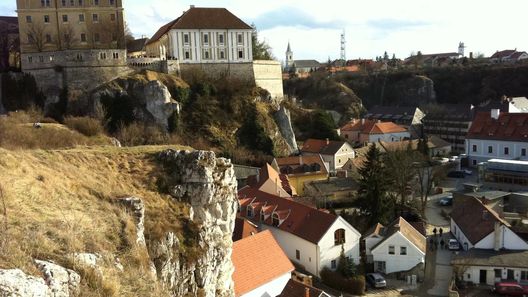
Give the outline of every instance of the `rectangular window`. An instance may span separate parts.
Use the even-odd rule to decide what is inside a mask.
[[[526,156],[527,154],[527,152],[526,154],[527,150],[528,149],[524,148],[522,149],[521,150],[521,156]]]
[[[49,56],[49,60],[51,63],[54,59],[54,56],[52,55]]]
[[[407,251],[406,247],[402,246],[401,248],[400,246],[400,255],[407,255]]]
[[[94,5],[99,5],[99,0],[93,0]]]
[[[186,56],[184,56],[186,60],[187,60],[191,59],[190,55],[190,51],[187,50],[187,52],[186,50],[184,55]]]
[[[46,34],[45,37],[46,43],[50,43],[52,42],[52,38],[50,34]]]
[[[92,21],[95,23],[99,21],[98,14],[92,14]]]
[[[84,14],[79,14],[79,22],[84,22],[85,20],[85,18]]]
[[[62,15],[62,19],[63,23],[67,23],[68,21],[68,15]]]
[[[32,23],[32,17],[30,16],[26,16],[26,22],[28,23]]]
[[[79,0],[79,2],[78,0],[79,6],[83,6],[83,0]]]
[[[495,278],[502,278],[502,270],[500,269],[494,269],[494,272]]]
[[[115,21],[116,19],[116,15],[114,14],[110,14],[110,19],[111,21]]]
[[[491,154],[493,153],[493,147],[492,146],[488,146],[488,153]]]
[[[70,0],[70,6],[75,6],[75,0]]]
[[[390,255],[394,255],[395,253],[395,246],[389,246],[388,248],[388,252]]]
[[[336,260],[332,260],[331,263],[331,269],[334,270],[337,268],[337,262]]]
[[[44,62],[44,57],[43,56],[39,56],[39,62],[42,63]]]
[[[76,57],[78,61],[82,61],[83,59],[83,58],[82,54],[78,53]]]
[[[115,6],[115,0],[109,0],[109,4],[113,6],[114,4]]]
[[[31,63],[33,62],[33,57],[32,56],[28,56],[28,62]]]
[[[239,59],[243,59],[244,57],[244,55],[243,50],[239,50],[238,53],[238,57]]]
[[[94,33],[94,37],[93,38],[94,42],[100,42],[100,34],[98,33]]]
[[[44,7],[50,7],[50,4],[51,0],[41,0],[41,6]]]
[[[113,55],[113,59],[119,59],[119,53],[118,52],[114,52]]]
[[[204,34],[203,36],[203,40],[204,44],[209,44],[209,34]]]
[[[528,280],[528,271],[521,271],[521,280]]]
[[[504,155],[509,155],[509,148],[508,147],[504,147]]]
[[[300,251],[298,250],[296,250],[296,259],[299,260],[300,260]]]
[[[237,36],[237,43],[239,44],[243,44],[243,35],[240,33],[238,33]]]
[[[188,34],[184,34],[183,36],[184,42],[185,44],[189,44],[189,35]]]
[[[224,44],[224,34],[219,34],[218,36],[219,44],[222,45]]]
[[[477,152],[477,145],[473,145],[472,148],[472,152]]]
[[[105,52],[101,52],[100,54],[100,58],[101,60],[105,60],[107,57]]]
[[[87,41],[86,34],[85,33],[81,33],[81,42],[86,42]]]
[[[66,0],[62,0],[61,3],[62,1],[62,5],[63,7],[66,6]]]
[[[220,50],[219,55],[220,59],[225,59],[225,51],[224,50]]]
[[[50,21],[50,19],[49,15],[44,15],[44,23],[49,23]]]

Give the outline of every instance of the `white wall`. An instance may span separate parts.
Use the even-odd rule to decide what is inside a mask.
[[[245,294],[241,295],[241,297],[255,297],[272,296],[276,296],[280,295],[288,282],[291,278],[291,271],[281,276],[276,279],[261,286]]]
[[[252,49],[251,30],[186,30],[173,30],[168,33],[170,41],[169,44],[168,55],[175,57],[182,63],[216,63],[220,62],[225,63],[246,63],[252,61]],[[239,33],[243,35],[243,43],[238,45],[237,36]],[[209,59],[204,59],[202,51],[209,50]],[[224,43],[220,45],[218,37],[222,33],[224,37]],[[206,45],[204,41],[204,34],[209,34],[209,41]],[[189,50],[191,55],[190,59],[185,59],[185,51]],[[189,43],[184,43],[184,35],[189,34]],[[240,48],[243,52],[243,58],[238,58],[238,51]],[[224,51],[225,55],[224,59],[220,59],[220,50]]]
[[[374,235],[366,238],[365,239],[365,243],[366,255],[372,255],[371,248],[372,250],[372,247],[379,243],[382,239],[383,241],[383,237]]]
[[[352,147],[349,143],[345,142],[345,143],[341,148],[336,154],[334,158],[335,169],[339,169],[343,167],[349,159],[354,159],[355,157],[355,152]]]
[[[319,270],[326,266],[326,267],[331,268],[331,264],[332,260],[336,260],[337,263],[343,249],[346,257],[351,257],[356,265],[360,263],[360,240],[361,234],[341,217],[338,218],[321,239],[318,244],[320,248],[320,266]],[[343,244],[335,245],[334,234],[337,229],[345,229],[345,243]]]
[[[528,271],[528,267],[526,268],[516,268],[500,266],[501,267],[485,266],[470,266],[465,270],[463,278],[465,281],[469,281],[479,285],[480,281],[480,270],[486,270],[486,285],[493,285],[499,278],[495,278],[495,273],[494,269],[499,269],[502,271],[502,275],[500,279],[507,279],[507,272],[509,269],[514,271],[514,279],[520,282],[521,271]]]
[[[270,230],[281,247],[287,256],[291,261],[299,264],[305,267],[307,271],[315,275],[319,275],[319,271],[317,262],[318,258],[317,245],[283,230],[265,224],[261,224],[263,230]],[[296,260],[296,250],[300,250],[300,260]]]
[[[410,270],[420,263],[425,263],[425,254],[422,252],[413,244],[403,236],[400,232],[396,232],[389,238],[372,250],[374,261],[382,261],[386,262],[386,269],[385,273],[390,273]],[[406,247],[407,255],[400,255],[400,247]],[[395,251],[394,255],[389,254],[389,246],[395,246]]]
[[[483,162],[491,159],[524,160],[528,160],[528,156],[520,156],[522,149],[526,149],[528,155],[528,138],[526,142],[516,142],[508,141],[490,140],[470,139],[466,139],[466,153],[470,159],[475,159],[479,162]],[[504,154],[504,150],[505,146],[509,148],[509,154],[507,155]],[[492,153],[488,153],[488,146],[492,146],[493,150]],[[477,151],[473,153],[473,145],[476,145]]]
[[[528,250],[528,243],[527,243],[510,229],[506,227],[504,227],[504,247],[505,249],[514,250]]]
[[[399,132],[401,133],[381,134],[375,134],[369,135],[369,143],[373,143],[381,141],[388,142],[399,142],[405,139],[405,138],[409,138],[410,140],[410,133],[408,132]]]
[[[464,249],[465,245],[463,244],[467,243],[467,248],[469,249],[473,248],[473,244],[469,241],[465,235],[454,221],[455,220],[451,219],[451,226],[450,228],[451,232],[458,241],[461,246],[461,249]]]

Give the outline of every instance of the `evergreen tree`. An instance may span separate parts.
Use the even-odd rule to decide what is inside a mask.
[[[259,41],[258,36],[258,32],[256,27],[253,23],[252,26],[253,30],[252,35],[252,41],[253,59],[256,60],[273,60],[274,58],[273,56],[271,47],[264,41]]]
[[[350,278],[356,275],[357,271],[357,268],[353,260],[346,257],[344,252],[344,248],[342,245],[342,250],[338,261],[337,270],[342,276],[346,278]]]
[[[388,194],[390,183],[389,175],[386,168],[383,163],[381,154],[378,148],[373,143],[369,149],[366,156],[366,160],[363,166],[358,170],[360,177],[357,204],[362,214],[368,218],[369,226],[379,222],[386,225],[391,219],[391,214],[393,213],[394,201]]]

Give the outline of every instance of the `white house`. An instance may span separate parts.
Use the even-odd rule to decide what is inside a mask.
[[[490,57],[490,61],[496,63],[512,63],[528,59],[528,55],[526,52],[522,51],[518,51],[515,49],[513,50],[506,50],[498,51],[495,53]]]
[[[353,147],[349,143],[342,141],[336,141],[313,139],[309,139],[304,142],[301,152],[304,155],[320,155],[327,164],[330,171],[334,172],[339,169],[340,169],[347,163],[349,159],[355,159],[355,153]]]
[[[297,202],[291,199],[278,197],[249,187],[244,187],[239,192],[239,215],[248,219],[259,226],[261,230],[270,230],[290,260],[296,263],[310,273],[317,276],[324,267],[336,270],[339,257],[342,252],[356,263],[360,263],[360,252],[359,248],[361,235],[358,231],[341,217]]]
[[[147,55],[151,57],[158,57],[164,59],[177,59],[182,64],[229,63],[248,63],[253,61],[252,44],[252,36],[253,28],[224,8],[201,8],[191,5],[190,9],[184,12],[180,17],[161,27],[147,43]]]
[[[476,115],[466,138],[466,151],[470,164],[474,166],[481,162],[485,162],[491,159],[522,160],[528,160],[528,113],[501,113],[499,109],[494,109],[490,112],[480,112]]]
[[[294,267],[282,250],[270,231],[264,231],[235,242],[233,244],[232,261],[235,269],[233,276],[236,297],[251,297],[274,296],[281,294],[291,278],[291,274],[294,269]]]
[[[363,239],[365,243],[365,249],[368,263],[374,263],[374,270],[384,273],[391,273],[405,271],[409,271],[421,263],[425,263],[426,243],[426,237],[419,231],[404,219],[400,217],[396,220],[386,227],[380,224],[376,225],[367,233]]]
[[[501,216],[485,203],[489,203],[484,199],[480,200],[474,197],[462,197],[456,198],[451,216],[451,233],[461,244],[463,251],[456,256],[452,262],[458,272],[458,277],[470,282],[492,285],[499,279],[520,280],[528,280],[528,243],[525,236],[513,230],[508,222],[504,220]]]

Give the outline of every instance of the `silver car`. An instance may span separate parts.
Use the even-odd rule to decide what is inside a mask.
[[[381,274],[377,273],[368,273],[366,276],[366,281],[374,288],[383,288],[387,286],[386,280],[384,278]]]

